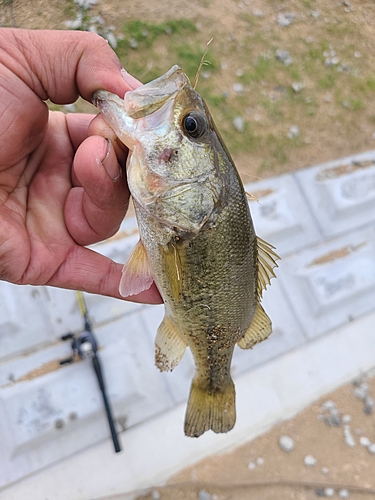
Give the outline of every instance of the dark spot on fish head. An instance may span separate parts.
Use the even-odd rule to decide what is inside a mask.
[[[177,155],[179,151],[171,148],[166,148],[162,150],[163,151],[159,154],[158,159],[159,163],[164,162],[170,162],[173,155]]]

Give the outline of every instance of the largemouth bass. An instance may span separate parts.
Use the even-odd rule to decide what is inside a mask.
[[[124,296],[130,296],[150,287],[155,282],[165,303],[165,316],[157,332],[155,343],[156,366],[162,371],[175,369],[188,345],[196,363],[196,372],[192,382],[185,419],[185,435],[196,437],[210,429],[217,433],[226,432],[233,428],[236,418],[234,385],[229,371],[235,344],[247,350],[271,334],[271,322],[260,304],[262,292],[273,277],[277,256],[271,246],[256,236],[242,182],[204,101],[191,85],[188,78],[178,66],[173,66],[165,75],[126,94],[124,100],[105,91],[96,91],[93,101],[117,136],[130,150],[127,165],[128,184],[133,198],[141,238],[124,267],[119,292]]]

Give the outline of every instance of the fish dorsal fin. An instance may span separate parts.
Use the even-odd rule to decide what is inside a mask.
[[[152,277],[149,261],[143,244],[140,239],[132,251],[122,270],[122,276],[120,281],[119,290],[120,294],[124,297],[127,297],[131,295],[135,295],[145,290],[149,289],[153,281],[153,275]]]
[[[273,269],[278,266],[276,262],[280,258],[274,251],[274,247],[259,237],[257,235],[258,263],[258,277],[257,290],[258,300],[262,297],[263,290],[269,285],[272,278],[276,276]]]
[[[182,339],[169,319],[166,315],[158,329],[155,341],[155,365],[162,371],[172,371],[177,366],[183,355],[186,348],[186,344]]]
[[[251,348],[256,344],[264,340],[271,334],[272,330],[272,324],[270,318],[268,317],[260,303],[258,303],[256,309],[252,322],[249,328],[246,332],[243,338],[238,342],[238,346],[243,349],[247,349]]]
[[[175,241],[170,241],[166,247],[162,246],[161,249],[161,253],[164,265],[165,273],[171,288],[172,296],[175,301],[179,302],[182,289],[182,267],[180,258]]]

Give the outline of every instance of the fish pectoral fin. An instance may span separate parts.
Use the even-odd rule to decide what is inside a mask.
[[[152,277],[149,261],[143,244],[140,239],[132,251],[122,270],[122,276],[120,281],[119,290],[120,294],[124,297],[127,297],[131,295],[135,295],[145,290],[149,289],[153,281],[153,275]]]
[[[256,344],[266,339],[271,334],[272,330],[272,324],[270,319],[264,310],[260,303],[258,303],[252,322],[242,339],[238,342],[238,346],[243,349],[247,349],[251,348]]]
[[[270,283],[271,279],[276,276],[273,270],[276,267],[278,267],[276,260],[279,260],[280,258],[274,251],[274,247],[259,237],[257,237],[258,263],[258,277],[257,290],[258,298],[261,298],[263,292]]]
[[[155,341],[155,363],[160,371],[172,371],[177,366],[183,355],[186,348],[186,344],[180,336],[172,324],[169,318],[165,316],[158,329]]]
[[[225,433],[232,429],[236,420],[235,397],[235,391],[233,382],[230,378],[226,385],[219,389],[211,391],[201,385],[193,378],[186,412],[184,430],[186,436],[194,437],[198,437],[206,431],[211,429],[216,433]]]

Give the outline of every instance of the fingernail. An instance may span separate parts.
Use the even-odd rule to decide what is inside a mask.
[[[142,83],[130,74],[123,68],[121,70],[121,74],[126,83],[128,84],[131,89],[134,89],[142,85]]]
[[[107,148],[107,152],[103,160],[101,160],[101,163],[109,176],[112,180],[114,182],[116,182],[120,177],[122,172],[119,165],[115,159],[111,159],[110,156],[112,149],[112,144],[110,140],[106,138],[107,144],[108,144]]]

